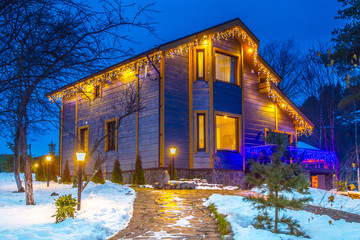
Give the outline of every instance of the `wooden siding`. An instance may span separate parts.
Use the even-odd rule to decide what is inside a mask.
[[[202,110],[209,111],[210,110],[209,103],[209,83],[204,80],[197,80],[193,85],[193,110],[196,111],[200,111]],[[194,153],[193,158],[193,168],[196,169],[202,169],[209,168],[210,166],[210,157],[209,150],[210,146],[210,142],[208,139],[206,149],[207,147],[208,151],[203,151]],[[195,131],[196,117],[194,114],[193,122],[194,130],[194,134],[198,134]],[[208,112],[206,121],[208,122],[207,126],[210,126],[210,117],[209,112]],[[208,128],[207,131],[207,135],[210,136],[210,128]],[[195,150],[195,143],[194,141],[193,147]],[[195,139],[193,135],[193,139]]]
[[[244,101],[243,105],[245,133],[245,147],[249,147],[261,145],[264,145],[263,136],[262,132],[264,128],[276,129],[275,112],[275,105],[265,94],[259,93],[259,88],[258,77],[257,72],[253,71],[249,65],[245,63],[244,66],[244,79],[243,81]],[[295,132],[295,126],[289,116],[278,108],[277,114],[278,118],[278,130],[290,132],[294,134]]]
[[[214,88],[213,92],[214,96],[214,111],[229,112],[227,113],[241,114],[242,112],[242,100],[241,95],[242,95],[240,86],[225,83],[217,81],[215,82],[214,83]]]
[[[189,120],[188,116],[189,112],[189,94],[188,87],[189,71],[188,62],[189,64],[188,53],[181,56],[175,55],[174,58],[165,59],[165,128],[165,143],[164,148],[165,166],[167,166],[170,158],[169,149],[172,145],[178,149],[175,157],[175,168],[189,168]]]
[[[147,79],[145,73],[144,69],[140,71],[140,78],[139,82],[140,88],[140,97],[144,100],[143,108],[139,113],[139,131],[138,135],[139,149],[139,153],[142,158],[142,163],[144,168],[158,168],[159,158],[159,77],[154,68],[149,67]],[[129,80],[136,81],[135,73],[130,77],[124,77],[120,81],[116,80],[109,84],[103,84],[101,97],[94,100],[87,98],[80,93],[78,99],[78,122],[77,127],[79,128],[85,125],[89,125],[89,149],[91,149],[94,143],[105,134],[105,121],[109,119],[118,117],[121,106],[120,101],[123,90]],[[105,152],[105,141],[102,141],[93,157],[89,159],[85,167],[87,174],[92,172],[95,160],[99,157],[102,159],[106,158],[105,166],[107,172],[112,172],[113,164],[116,159],[119,159],[122,170],[133,170],[135,165],[136,153],[136,112],[121,121],[118,131],[117,151],[109,151]],[[75,142],[74,136],[75,128],[75,97],[64,101],[64,123],[63,146],[63,162],[62,167],[68,158],[73,174]]]

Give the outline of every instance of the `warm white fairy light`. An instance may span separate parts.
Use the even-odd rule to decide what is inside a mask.
[[[258,46],[248,34],[242,29],[238,27],[234,27],[224,31],[211,34],[205,35],[192,41],[164,51],[160,51],[150,54],[149,57],[151,62],[156,63],[161,62],[161,56],[168,58],[174,58],[175,55],[184,55],[184,53],[188,53],[190,48],[201,46],[207,46],[210,41],[219,41],[237,38],[248,45],[252,51],[250,52],[253,56],[253,63],[255,67],[257,67],[259,72],[267,76],[266,81],[266,87],[269,98],[280,106],[298,125],[298,135],[307,134],[311,134],[312,128],[284,99],[271,89],[271,82],[277,84],[281,81],[273,76],[270,72],[258,59]],[[77,90],[81,90],[85,88],[86,85],[97,85],[101,83],[111,83],[115,80],[120,79],[124,72],[134,71],[148,67],[149,67],[150,63],[147,57],[142,57],[128,64],[119,67],[106,73],[84,81],[52,95],[52,99],[59,100],[63,98],[68,98],[74,96]]]

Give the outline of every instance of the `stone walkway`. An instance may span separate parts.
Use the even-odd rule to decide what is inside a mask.
[[[221,238],[217,230],[217,222],[211,217],[210,212],[203,204],[203,200],[215,193],[225,195],[238,195],[243,196],[251,193],[247,191],[236,190],[234,191],[224,190],[157,190],[142,188],[135,188],[137,196],[134,206],[135,211],[127,228],[119,232],[110,239],[182,239],[195,240],[206,239],[213,240]],[[343,219],[349,222],[356,222],[360,223],[360,215],[352,214],[347,212],[314,206],[307,205],[304,210],[317,214],[323,215],[327,215],[335,220]]]
[[[197,240],[204,239],[211,240],[220,239],[220,235],[217,230],[217,222],[211,217],[210,212],[203,204],[203,199],[208,197],[215,193],[227,195],[243,195],[249,192],[247,191],[206,190],[156,190],[150,189],[136,188],[137,196],[134,206],[135,211],[127,228],[121,231],[110,239],[192,239]]]

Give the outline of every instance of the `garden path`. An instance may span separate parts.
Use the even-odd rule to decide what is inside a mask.
[[[128,226],[123,230],[114,235],[111,239],[185,239],[189,240],[192,239],[196,240],[203,239],[211,240],[220,239],[220,235],[217,229],[217,223],[211,216],[209,209],[203,206],[203,200],[215,193],[225,195],[236,195],[243,196],[251,193],[251,191],[237,190],[232,191],[228,190],[158,190],[143,188],[135,188],[137,196],[134,206],[134,213]],[[356,222],[360,223],[360,215],[352,214],[347,212],[314,206],[306,205],[305,210],[316,214],[327,215],[335,220],[343,219],[349,222]]]

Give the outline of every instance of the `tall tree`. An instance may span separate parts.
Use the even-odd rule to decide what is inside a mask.
[[[11,113],[15,127],[15,137],[19,147],[19,152],[24,160],[25,166],[25,177],[26,205],[34,204],[32,180],[30,165],[30,159],[27,153],[27,146],[28,132],[49,117],[47,101],[44,97],[45,93],[52,89],[60,86],[75,77],[91,73],[103,67],[112,60],[127,56],[132,52],[122,47],[122,42],[130,39],[124,31],[125,27],[137,27],[152,31],[151,25],[142,17],[149,9],[150,5],[142,7],[135,3],[124,6],[118,0],[106,1],[101,1],[95,10],[82,1],[72,0],[21,0],[17,1],[5,0],[0,2],[0,96],[1,100],[0,111],[4,113]]]
[[[342,3],[342,8],[338,11],[338,15],[336,18],[345,21],[345,25],[341,28],[336,29],[332,32],[334,45],[334,51],[331,56],[334,60],[337,69],[346,75],[345,79],[349,94],[342,99],[339,105],[340,109],[344,109],[350,105],[352,109],[353,114],[356,118],[357,110],[357,104],[360,100],[360,93],[359,89],[360,85],[360,68],[359,70],[360,62],[360,15],[359,11],[360,7],[360,0],[338,0],[338,2]],[[357,119],[353,120],[355,134],[354,135],[356,163],[357,167],[357,173],[358,187],[360,190],[360,160],[358,148],[358,130]]]
[[[275,71],[279,74],[282,79],[281,83],[279,84],[279,88],[288,96],[293,99],[296,98],[299,93],[299,75],[301,71],[301,65],[303,56],[301,52],[295,42],[291,39],[282,42],[280,41],[274,41],[270,42],[263,47],[261,49],[260,53]]]

